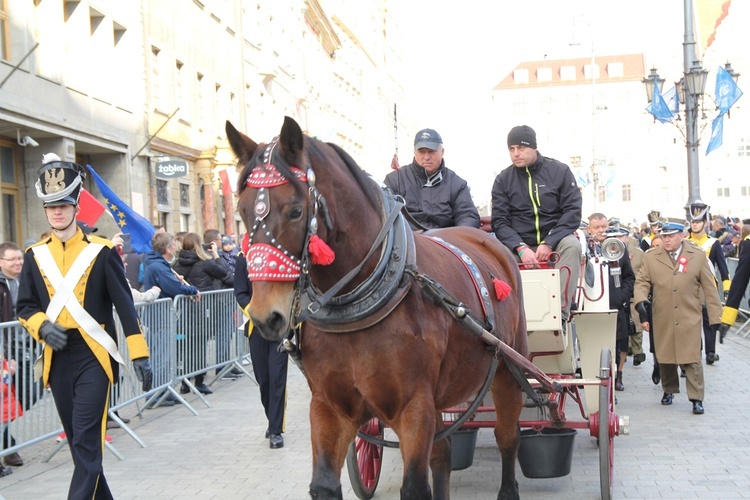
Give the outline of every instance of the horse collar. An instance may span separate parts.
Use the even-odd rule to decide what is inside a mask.
[[[383,210],[383,227],[379,236],[364,261],[324,294],[320,293],[309,280],[303,283],[301,313],[296,320],[306,321],[320,330],[330,332],[346,332],[357,331],[371,326],[382,320],[403,300],[410,288],[412,281],[402,279],[406,268],[416,266],[416,255],[413,234],[400,212],[402,204],[396,201],[392,194],[379,189]],[[341,295],[334,294],[350,281],[373,252],[381,247],[380,258],[373,272],[352,291]]]

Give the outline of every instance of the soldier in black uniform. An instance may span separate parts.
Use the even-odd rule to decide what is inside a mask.
[[[688,240],[694,243],[705,252],[709,260],[711,269],[718,271],[724,290],[728,292],[731,284],[726,261],[720,241],[708,234],[707,226],[709,225],[709,206],[698,200],[687,207],[687,217],[690,227]],[[703,317],[704,347],[707,365],[713,364],[721,358],[716,353],[716,330],[710,325],[707,310],[704,303],[702,313]]]
[[[750,235],[746,235],[740,243],[739,259],[734,278],[731,282],[725,304],[723,308],[719,332],[720,336],[719,342],[723,344],[725,336],[730,328],[735,322],[739,314],[739,310],[750,278]]]
[[[272,449],[282,448],[284,444],[282,434],[284,430],[284,420],[286,401],[286,388],[288,361],[288,353],[280,348],[280,341],[269,341],[263,338],[260,333],[249,330],[252,324],[249,320],[245,325],[245,333],[249,338],[251,358],[255,376],[260,388],[261,399],[268,422],[266,436]],[[248,276],[246,258],[242,252],[236,257],[234,280],[234,289],[237,302],[245,313],[252,297],[252,286]]]
[[[52,231],[50,236],[30,247],[24,260],[17,306],[19,323],[38,341],[44,343],[43,364],[43,383],[50,386],[75,465],[68,495],[68,499],[113,499],[103,472],[102,464],[106,421],[111,383],[118,378],[118,363],[125,364],[119,352],[112,307],[116,307],[126,337],[133,370],[147,392],[150,388],[152,377],[148,351],[119,255],[110,241],[91,235],[84,235],[75,223],[81,185],[86,171],[78,164],[61,161],[55,154],[47,154],[36,185],[37,196],[43,201],[45,214]]]
[[[651,248],[651,245],[653,238],[660,234],[663,222],[659,211],[653,210],[647,215],[649,226],[649,232],[641,240],[640,247],[644,252]]]

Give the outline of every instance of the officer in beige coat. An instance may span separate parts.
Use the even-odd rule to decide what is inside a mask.
[[[700,288],[705,296],[710,323],[717,331],[722,312],[712,271],[709,267],[705,252],[689,242],[684,242],[684,225],[667,221],[662,228],[663,246],[646,252],[636,279],[634,299],[644,329],[650,330],[650,325],[645,315],[648,296],[651,290],[654,327],[655,352],[660,364],[663,392],[662,405],[672,405],[673,393],[679,393],[679,377],[677,369],[678,364],[686,371],[687,377],[686,381],[688,397],[693,404],[693,414],[703,414],[704,382],[701,351],[702,331],[702,306]]]

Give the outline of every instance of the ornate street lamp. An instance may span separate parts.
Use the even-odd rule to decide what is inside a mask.
[[[688,92],[693,96],[699,98],[704,94],[708,71],[701,66],[699,61],[693,61],[693,65],[685,75],[685,80]]]
[[[656,82],[657,89],[661,93],[662,89],[665,79],[660,77],[655,67],[652,67],[649,75],[641,80],[644,85],[646,90],[648,103],[651,103],[653,98],[654,82]]]
[[[682,125],[675,124],[684,135],[687,152],[689,198],[686,206],[701,201],[700,194],[698,150],[700,135],[698,131],[698,121],[706,118],[703,108],[703,102],[708,71],[702,67],[700,62],[697,58],[693,30],[693,0],[684,0],[683,77],[675,84],[679,103],[669,106],[661,98],[654,103],[654,89],[655,83],[660,95],[664,79],[659,76],[656,68],[652,67],[649,75],[642,80],[646,89],[648,101],[650,105],[649,112],[654,115],[654,120],[659,119],[662,123],[673,120],[676,109],[677,121],[681,121],[680,112],[685,113],[684,130]],[[727,62],[724,68],[736,83],[739,74],[731,68],[731,64]]]
[[[731,65],[731,64],[728,60],[727,62],[724,67],[724,68],[736,84],[738,81],[740,74],[740,73],[735,72]]]

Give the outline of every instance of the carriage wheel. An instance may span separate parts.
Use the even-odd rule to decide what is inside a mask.
[[[598,434],[601,499],[611,500],[613,492],[614,450],[614,434],[615,416],[613,412],[614,404],[614,376],[611,350],[604,348],[601,352],[600,365],[600,377],[602,381],[599,391],[599,422]]]
[[[377,487],[382,467],[382,460],[383,446],[370,443],[356,436],[354,441],[350,444],[346,459],[348,473],[353,491],[358,498],[364,500],[372,498]],[[360,429],[362,433],[382,439],[384,435],[384,426],[377,418],[373,418]]]

